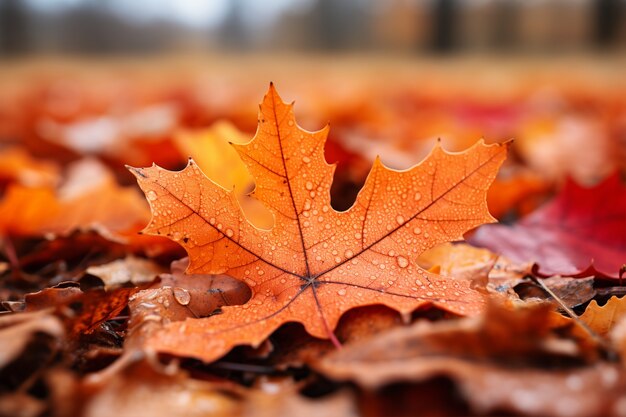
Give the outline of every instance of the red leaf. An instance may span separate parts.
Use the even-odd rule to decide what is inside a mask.
[[[584,188],[569,179],[559,195],[551,201],[513,226],[493,225],[481,226],[469,242],[502,254],[518,262],[534,261],[537,265],[537,272],[542,275],[552,275],[557,274],[575,276],[595,274],[618,279],[620,267],[626,262],[626,188],[621,182],[618,174],[614,174],[593,188]]]

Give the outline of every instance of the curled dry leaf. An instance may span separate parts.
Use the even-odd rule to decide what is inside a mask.
[[[99,277],[104,283],[105,289],[109,290],[129,283],[136,284],[149,283],[155,279],[157,275],[165,272],[164,268],[152,261],[130,255],[123,259],[119,259],[104,265],[91,266],[86,269],[86,273]]]
[[[166,324],[191,318],[196,318],[208,316],[222,306],[244,304],[250,297],[250,290],[244,283],[226,275],[184,274],[184,270],[188,264],[187,260],[172,262],[172,274],[160,274],[160,282],[154,284],[152,288],[140,291],[132,296],[129,301],[130,315],[128,326],[128,336],[126,340],[126,347],[131,347],[143,348],[146,338]]]
[[[364,343],[357,343],[323,357],[314,367],[324,375],[333,379],[354,381],[366,388],[377,388],[391,383],[424,381],[443,376],[451,379],[460,390],[465,400],[476,413],[520,413],[526,415],[559,416],[621,415],[623,403],[626,399],[626,373],[617,365],[598,362],[596,354],[583,344],[578,344],[573,334],[568,333],[568,323],[559,320],[546,304],[514,311],[492,306],[484,317],[442,322],[419,322],[411,326],[394,329]]]
[[[464,232],[480,224],[493,221],[486,208],[485,194],[506,154],[507,145],[478,143],[463,153],[447,153],[438,145],[425,161],[406,171],[395,171],[387,168],[377,159],[354,205],[345,212],[337,212],[330,206],[330,189],[334,168],[324,160],[324,143],[329,129],[309,133],[297,126],[291,105],[285,104],[271,85],[260,107],[258,130],[251,143],[234,146],[256,181],[254,196],[267,205],[274,215],[274,227],[268,230],[255,228],[243,215],[235,194],[207,179],[193,161],[181,172],[170,172],[156,166],[149,168],[131,168],[151,205],[153,217],[145,232],[152,234],[165,235],[179,242],[190,253],[189,273],[225,273],[245,281],[254,291],[251,300],[243,306],[223,307],[223,314],[206,319],[172,323],[147,342],[156,350],[210,361],[218,358],[238,344],[258,345],[283,323],[294,321],[302,323],[309,334],[322,338],[334,338],[332,331],[343,313],[355,307],[382,303],[406,315],[419,307],[435,306],[457,314],[476,314],[484,308],[482,296],[469,288],[469,283],[439,276],[419,268],[416,260],[421,252],[442,242],[461,239]]]
[[[46,288],[40,291],[34,293],[26,294],[24,298],[24,311],[37,311],[69,303],[82,297],[83,291],[77,286],[70,286],[68,287],[58,287]]]
[[[479,228],[469,242],[501,253],[517,262],[535,262],[539,273],[545,275],[588,276],[593,272],[606,277],[618,278],[620,268],[626,259],[626,187],[621,181],[619,174],[615,173],[604,181],[592,188],[584,188],[571,180],[567,181],[558,196],[550,202],[512,226],[496,225],[487,225]]]
[[[419,265],[426,269],[437,270],[441,275],[457,279],[469,280],[475,288],[485,288],[501,293],[506,291],[518,283],[527,275],[531,273],[532,264],[517,264],[486,249],[479,248],[463,243],[454,244],[444,243],[422,253],[418,259]]]

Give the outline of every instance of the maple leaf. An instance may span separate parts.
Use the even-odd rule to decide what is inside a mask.
[[[626,260],[626,190],[617,173],[592,188],[584,188],[571,180],[567,181],[558,196],[550,202],[512,226],[490,225],[480,227],[470,240],[471,243],[505,255],[517,262],[537,262],[537,272],[543,275],[555,275],[584,276],[597,274],[618,279],[620,268]]]
[[[378,158],[353,206],[345,212],[336,212],[330,205],[330,187],[335,167],[324,160],[324,145],[329,126],[317,132],[307,132],[297,126],[291,105],[284,103],[272,85],[260,106],[258,131],[252,141],[244,145],[234,145],[256,181],[254,196],[266,204],[274,216],[274,227],[268,230],[256,228],[243,216],[234,191],[224,189],[204,176],[192,159],[181,172],[171,172],[154,165],[149,168],[131,168],[151,205],[153,217],[144,232],[171,237],[183,245],[190,257],[189,273],[225,273],[245,281],[252,288],[253,296],[246,305],[224,307],[222,314],[206,319],[193,319],[171,324],[148,341],[148,345],[157,350],[212,361],[237,344],[257,345],[284,322],[301,322],[311,336],[334,339],[332,331],[343,313],[357,306],[383,304],[406,315],[419,307],[434,305],[457,314],[477,314],[484,305],[481,295],[469,288],[469,284],[427,272],[417,265],[416,258],[425,250],[442,242],[461,239],[464,232],[482,223],[494,221],[486,209],[485,194],[506,154],[507,145],[479,143],[463,153],[447,153],[438,145],[424,162],[404,172],[387,169]]]

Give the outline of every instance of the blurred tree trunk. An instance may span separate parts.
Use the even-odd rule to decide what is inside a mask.
[[[518,42],[517,33],[518,28],[517,21],[517,17],[519,13],[517,1],[513,0],[497,0],[494,5],[495,9],[495,13],[493,25],[493,40],[492,44],[498,51],[507,51],[516,46]]]
[[[27,52],[29,46],[28,37],[28,20],[27,11],[22,0],[0,0],[0,53],[4,55],[18,55]]]
[[[614,42],[622,19],[622,8],[620,2],[622,0],[596,0],[594,4],[595,20],[594,41],[599,46],[608,46]]]
[[[445,52],[452,51],[456,46],[456,22],[458,5],[456,0],[434,0],[433,21],[432,46],[435,51],[440,52]]]

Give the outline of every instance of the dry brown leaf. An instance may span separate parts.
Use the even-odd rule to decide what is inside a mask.
[[[87,396],[84,417],[111,416],[111,406],[115,403],[115,415],[119,417],[133,417],[144,415],[169,417],[175,415],[195,416],[262,417],[321,416],[354,417],[358,415],[352,396],[345,391],[320,399],[305,399],[297,391],[297,385],[290,381],[283,383],[264,381],[253,389],[247,389],[225,381],[210,382],[192,379],[183,371],[174,369],[158,372],[145,362],[138,362],[100,387],[88,386],[91,395]]]
[[[99,277],[104,283],[106,291],[129,283],[136,284],[148,283],[154,280],[158,274],[165,273],[165,269],[153,261],[136,257],[130,255],[123,259],[119,259],[103,265],[91,266],[86,269],[86,273]]]
[[[328,377],[341,380],[352,380],[367,388],[375,388],[394,383],[424,381],[439,377],[447,377],[453,381],[475,413],[520,413],[525,415],[560,416],[621,415],[623,403],[626,399],[626,372],[617,365],[597,361],[596,353],[567,333],[568,325],[563,326],[546,305],[514,310],[492,307],[485,317],[459,320],[455,322],[419,322],[410,327],[396,328],[364,343],[358,343],[327,355],[314,367]]]
[[[0,343],[3,347],[0,350],[0,368],[2,368],[20,355],[26,346],[37,333],[42,333],[47,334],[56,339],[60,339],[64,336],[65,332],[64,328],[60,320],[46,312],[25,313],[19,313],[19,317],[4,316],[0,318]]]

